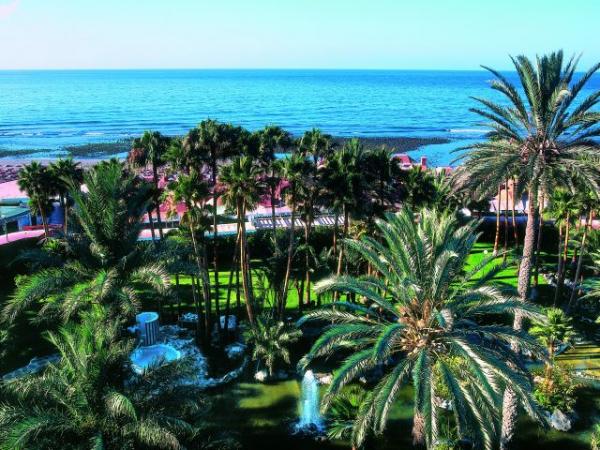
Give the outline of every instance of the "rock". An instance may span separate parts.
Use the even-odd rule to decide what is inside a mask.
[[[232,315],[229,315],[228,318],[227,325],[227,329],[230,330],[235,330],[237,327],[237,320],[236,316]],[[225,329],[225,322],[226,316],[220,316],[220,325],[222,329]]]
[[[243,344],[238,342],[228,345],[224,348],[227,358],[231,360],[236,360],[243,356],[246,350],[246,346]]]
[[[318,383],[322,385],[329,385],[331,384],[333,379],[333,375],[330,373],[317,373],[316,372],[315,377]]]
[[[572,427],[572,422],[570,418],[566,414],[561,411],[557,409],[550,417],[549,421],[552,428],[556,429],[556,430],[565,432],[570,430]]]
[[[268,378],[268,374],[266,370],[262,370],[255,373],[254,378],[256,381],[263,382]]]

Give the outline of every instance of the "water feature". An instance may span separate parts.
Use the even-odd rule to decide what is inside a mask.
[[[319,389],[317,381],[312,370],[307,370],[304,375],[301,386],[301,393],[299,406],[300,408],[300,416],[298,424],[296,426],[296,431],[311,432],[318,432],[323,430],[323,422],[319,410],[320,406]]]
[[[169,345],[163,344],[155,344],[157,345],[145,346],[141,346],[134,350],[130,358],[133,364],[133,369],[136,373],[141,374],[150,367],[163,363],[173,362],[181,357],[181,352]]]
[[[145,346],[154,345],[157,341],[159,334],[159,315],[155,312],[143,312],[136,315],[136,327],[140,337],[141,344]]]

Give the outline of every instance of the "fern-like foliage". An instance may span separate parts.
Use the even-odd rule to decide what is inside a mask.
[[[441,396],[448,396],[460,438],[471,440],[476,448],[495,449],[500,423],[499,418],[503,389],[510,384],[528,414],[541,422],[543,418],[532,398],[532,380],[523,363],[510,348],[514,344],[544,358],[544,348],[531,336],[496,321],[518,313],[528,318],[541,318],[540,314],[534,305],[505,296],[498,288],[488,284],[497,268],[482,276],[482,269],[491,263],[491,257],[470,270],[466,270],[467,259],[478,237],[475,223],[460,226],[453,216],[423,209],[418,216],[406,209],[377,223],[381,239],[369,236],[345,242],[372,267],[372,274],[360,277],[344,276],[326,279],[315,286],[319,292],[332,291],[355,294],[361,303],[338,302],[304,316],[299,325],[312,321],[329,325],[301,362],[303,368],[315,359],[340,354],[351,354],[338,368],[321,406],[327,412],[345,387],[360,377],[377,375],[362,403],[353,425],[352,440],[358,447],[370,432],[383,432],[390,410],[401,388],[412,383],[414,390],[414,440],[432,449],[441,438],[438,423]]]

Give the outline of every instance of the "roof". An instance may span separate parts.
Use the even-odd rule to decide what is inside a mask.
[[[6,223],[15,221],[22,217],[24,217],[30,214],[30,209],[17,206],[0,206],[0,225]]]

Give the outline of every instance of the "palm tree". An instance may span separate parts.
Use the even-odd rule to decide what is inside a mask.
[[[123,170],[123,165],[117,161],[100,163],[85,174],[83,178],[89,192],[82,193],[78,183],[74,183],[69,193],[75,203],[72,233],[64,238],[65,254],[63,259],[23,279],[13,296],[6,304],[3,311],[4,319],[10,322],[18,315],[34,307],[37,311],[37,318],[50,323],[57,320],[68,321],[82,311],[88,310],[95,304],[104,304],[112,315],[132,317],[140,306],[140,295],[134,286],[143,284],[154,298],[161,299],[168,295],[170,290],[170,279],[162,263],[156,261],[149,248],[138,243],[142,217],[150,200],[148,192],[151,186],[141,183],[134,177]]]
[[[371,188],[371,196],[376,206],[374,209],[376,217],[382,217],[385,212],[393,202],[394,190],[393,182],[395,175],[395,166],[392,157],[392,152],[385,147],[379,147],[365,152],[364,159],[364,168],[366,185]]]
[[[414,389],[414,411],[413,436],[416,443],[423,443],[433,449],[440,438],[438,393],[433,379],[434,372],[440,373],[449,392],[454,419],[461,438],[469,439],[476,448],[495,449],[500,426],[499,409],[504,388],[509,383],[528,413],[541,422],[542,417],[531,397],[533,386],[528,370],[509,345],[513,340],[537,355],[543,354],[543,348],[528,334],[490,321],[491,317],[521,315],[532,318],[541,317],[533,304],[506,297],[496,288],[487,284],[499,269],[484,270],[494,256],[486,258],[474,267],[467,270],[467,259],[478,237],[475,222],[460,227],[452,214],[423,210],[416,216],[406,208],[376,223],[384,243],[369,236],[347,241],[346,245],[373,266],[374,275],[333,277],[318,283],[317,292],[334,291],[356,294],[363,299],[362,303],[338,302],[328,308],[309,313],[299,323],[316,322],[333,324],[322,334],[302,361],[303,367],[320,357],[327,357],[342,351],[352,353],[337,370],[321,405],[326,411],[344,387],[361,376],[376,376],[377,380],[360,406],[360,411],[354,423],[352,439],[354,446],[360,446],[370,429],[379,432],[384,430],[389,412],[401,387],[412,381]],[[460,358],[461,364],[451,364],[449,359]]]
[[[343,148],[328,158],[322,170],[326,190],[332,198],[332,206],[337,210],[341,209],[343,218],[343,226],[342,235],[345,240],[348,234],[350,214],[356,213],[366,202],[366,179],[364,174],[365,154],[363,147],[357,139],[352,139],[344,144]],[[341,275],[344,255],[344,247],[340,246],[338,257],[337,276]]]
[[[575,174],[583,186],[597,190],[598,169],[590,161],[598,147],[593,138],[600,134],[600,116],[589,110],[600,100],[600,92],[596,92],[580,102],[576,102],[577,97],[592,75],[600,68],[598,63],[575,81],[574,77],[578,61],[572,58],[565,63],[562,50],[536,59],[536,65],[524,56],[512,58],[525,98],[505,76],[493,69],[485,67],[497,78],[492,83],[492,88],[502,94],[509,103],[506,107],[485,99],[475,99],[484,106],[471,110],[490,121],[489,141],[472,145],[462,158],[463,165],[459,172],[463,186],[479,191],[490,186],[497,186],[513,174],[528,194],[528,215],[522,260],[520,265],[518,289],[520,298],[525,301],[528,295],[535,241],[537,199],[539,192],[552,192],[557,187],[573,188],[572,178]]]
[[[256,321],[256,326],[252,328],[248,333],[247,339],[252,348],[252,359],[265,365],[271,378],[274,376],[274,371],[278,363],[282,362],[288,365],[291,363],[289,347],[299,339],[302,333],[299,330],[287,325],[282,321],[278,321],[268,316],[259,316]]]
[[[269,191],[271,207],[272,231],[275,236],[276,228],[275,200],[277,189],[281,182],[281,164],[276,155],[277,152],[284,152],[291,147],[292,143],[291,135],[281,127],[269,125],[256,133],[258,140],[258,159],[263,167],[266,175],[265,181]]]
[[[217,226],[218,220],[217,201],[220,194],[217,188],[217,181],[219,170],[219,164],[231,157],[241,154],[243,128],[228,124],[224,124],[214,120],[208,119],[203,121],[195,128],[191,130],[184,139],[182,143],[185,155],[185,159],[199,174],[203,173],[204,165],[208,166],[210,174],[210,182],[212,189],[212,203],[213,259],[214,281],[216,309],[218,310],[218,303],[220,296],[218,253],[218,231]]]
[[[282,171],[283,178],[288,183],[285,191],[286,203],[289,207],[291,211],[287,256],[286,267],[282,289],[279,299],[279,313],[280,317],[283,315],[286,305],[289,282],[291,276],[294,253],[296,217],[297,210],[300,204],[303,190],[303,183],[309,170],[310,164],[303,156],[297,153],[294,153],[284,160]],[[298,305],[302,305],[302,297],[300,296]]]
[[[230,208],[235,210],[238,222],[239,248],[239,258],[244,294],[249,321],[254,327],[254,304],[253,289],[249,262],[246,227],[246,212],[253,209],[258,202],[263,191],[263,185],[260,179],[260,169],[249,155],[235,158],[227,165],[221,169],[220,181],[227,189],[223,197],[225,204]]]
[[[554,364],[555,352],[558,345],[567,343],[571,343],[575,336],[575,332],[571,322],[571,318],[566,315],[564,311],[558,308],[548,308],[545,312],[545,321],[535,321],[529,331],[532,335],[537,337],[544,346],[546,346],[549,357],[546,373],[546,378],[551,379],[552,371]]]
[[[356,385],[350,385],[339,393],[332,401],[327,418],[329,422],[327,435],[330,439],[343,440],[348,440],[352,438],[352,434],[355,422],[360,412],[360,406],[365,400],[368,392],[360,386]],[[353,444],[352,450],[357,450]]]
[[[489,141],[471,145],[462,157],[463,164],[456,174],[459,185],[485,195],[489,189],[497,186],[512,175],[528,194],[528,212],[522,256],[518,274],[518,292],[521,300],[526,301],[529,295],[536,236],[538,207],[537,200],[540,193],[548,193],[559,187],[573,188],[571,180],[575,174],[582,186],[598,191],[598,168],[592,161],[598,146],[594,139],[600,134],[600,116],[591,110],[600,98],[600,92],[596,92],[579,101],[578,95],[594,73],[600,68],[600,64],[595,65],[583,75],[575,79],[577,59],[572,58],[565,62],[562,50],[537,58],[535,62],[524,56],[512,58],[524,96],[506,77],[496,70],[485,67],[497,78],[492,83],[492,88],[504,96],[507,104],[503,105],[484,99],[475,99],[483,106],[471,110],[490,122]],[[509,389],[506,396],[502,448],[506,448],[514,433],[516,417],[516,399]],[[515,329],[522,328],[522,319],[517,314],[514,325]]]
[[[26,192],[29,199],[31,209],[35,215],[39,214],[43,223],[45,238],[49,237],[48,215],[50,199],[53,193],[54,187],[48,169],[36,161],[32,161],[31,163],[23,167],[19,172],[18,186],[20,190]]]
[[[165,164],[165,154],[168,148],[168,139],[159,132],[145,131],[141,138],[135,138],[132,144],[132,149],[129,154],[129,161],[135,166],[144,167],[150,164],[153,176],[153,182],[157,191],[155,199],[155,204],[159,234],[162,241],[163,237],[163,229],[159,201],[160,195],[158,173],[159,168]]]
[[[83,180],[83,171],[78,163],[74,162],[72,158],[61,159],[61,158],[49,165],[48,170],[58,193],[61,206],[63,209],[64,216],[63,225],[65,235],[68,231],[68,211],[71,200],[69,197],[68,192],[72,185],[77,184],[81,184]]]
[[[308,305],[310,302],[311,292],[310,273],[311,275],[310,258],[310,236],[316,211],[317,201],[319,195],[321,194],[322,188],[318,175],[318,169],[320,165],[333,151],[333,144],[331,136],[323,133],[318,129],[313,129],[306,132],[297,142],[297,151],[311,163],[306,166],[306,176],[302,183],[301,200],[301,206],[303,218],[305,255],[305,278],[303,283],[305,290],[305,300]],[[302,297],[298,300],[302,303]]]
[[[196,172],[192,171],[189,175],[180,174],[176,180],[169,185],[168,196],[172,199],[173,203],[184,202],[187,209],[181,219],[180,224],[188,229],[191,240],[194,257],[196,263],[197,275],[202,282],[205,313],[205,330],[207,341],[210,336],[211,326],[210,280],[206,258],[206,246],[204,240],[204,235],[209,226],[209,218],[205,204],[210,195],[210,190],[206,182],[200,179]],[[197,338],[199,338],[200,310],[199,303],[195,301],[197,318]],[[193,292],[196,286],[191,286]]]
[[[64,327],[57,333],[50,333],[48,339],[59,354],[60,361],[47,367],[42,374],[25,377],[0,385],[3,401],[0,405],[0,449],[43,449],[139,449],[152,448],[169,450],[194,444],[196,429],[190,422],[199,418],[200,394],[195,388],[177,386],[176,377],[185,373],[174,363],[155,370],[151,375],[139,376],[129,370],[129,356],[133,346],[128,342],[119,339],[123,323],[103,320],[101,313],[86,317],[81,325]]]
[[[572,218],[576,216],[577,212],[575,202],[575,198],[569,190],[562,188],[554,190],[550,199],[550,213],[555,218],[558,229],[558,245],[557,256],[558,260],[557,269],[557,277],[554,301],[555,306],[561,298],[561,291],[564,283],[565,269]]]

